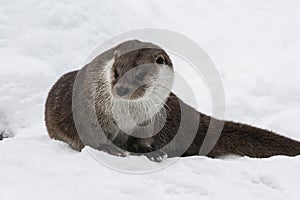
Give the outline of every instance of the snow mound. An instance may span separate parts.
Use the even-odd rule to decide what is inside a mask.
[[[0,183],[1,199],[18,199],[22,198],[34,200],[43,199],[98,199],[151,199],[158,197],[165,200],[172,199],[224,199],[224,195],[230,199],[256,199],[260,200],[271,199],[298,199],[300,194],[298,186],[300,177],[299,169],[300,163],[300,157],[294,158],[283,157],[279,156],[267,159],[234,158],[214,159],[199,157],[181,158],[172,165],[156,172],[137,175],[119,172],[105,166],[93,159],[87,151],[80,153],[72,151],[67,145],[61,142],[51,140],[46,136],[37,136],[26,138],[14,138],[3,140],[0,146],[0,156],[2,164],[0,166]],[[103,153],[104,155],[113,159],[121,159],[138,164],[161,165],[158,163],[153,163],[144,157],[133,157],[119,158]]]

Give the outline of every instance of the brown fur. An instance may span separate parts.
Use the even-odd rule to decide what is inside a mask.
[[[221,135],[216,145],[208,155],[210,157],[216,157],[231,154],[260,158],[264,158],[277,155],[282,155],[293,156],[300,155],[300,144],[299,142],[274,133],[270,131],[242,124],[229,121],[225,121],[224,127]],[[50,137],[68,143],[74,149],[79,151],[84,147],[79,138],[76,130],[72,116],[72,95],[73,83],[77,73],[76,71],[63,75],[53,87],[49,94],[46,105],[46,123]],[[166,109],[171,108],[168,113],[167,121],[163,129],[155,136],[151,140],[151,149],[139,144],[148,143],[144,140],[150,140],[132,137],[125,143],[119,143],[121,147],[135,153],[147,153],[151,150],[156,150],[161,148],[170,142],[175,136],[179,126],[181,116],[181,112],[178,101],[182,101],[175,95],[171,94],[166,103]],[[167,153],[169,157],[178,156],[186,156],[199,155],[199,151],[208,128],[211,118],[208,116],[199,112],[182,102],[183,108],[189,112],[191,117],[190,122],[193,123],[195,116],[200,115],[200,120],[197,134],[193,142],[183,155],[176,154],[181,151],[181,144],[185,141],[177,141],[177,145],[171,148]],[[188,140],[189,128],[188,123],[185,128]]]
[[[278,155],[282,155],[293,156],[300,155],[300,142],[281,136],[270,131],[243,124],[228,121],[224,121],[224,126],[219,139],[213,149],[205,154],[199,153],[211,121],[213,121],[217,124],[222,121],[218,120],[199,112],[183,102],[173,93],[165,93],[165,105],[161,104],[158,110],[164,107],[167,112],[166,124],[155,117],[139,122],[142,126],[154,121],[154,126],[163,127],[157,135],[143,139],[124,134],[115,122],[113,117],[104,110],[107,104],[106,99],[112,94],[107,90],[112,90],[113,95],[117,94],[120,87],[126,87],[125,89],[131,90],[134,85],[134,77],[129,77],[122,80],[116,80],[129,70],[133,69],[138,75],[139,71],[134,68],[139,65],[156,63],[156,70],[164,64],[172,69],[172,64],[167,54],[161,49],[155,45],[134,40],[125,42],[107,51],[100,55],[87,66],[91,66],[80,71],[83,77],[88,77],[80,87],[78,97],[83,99],[90,94],[85,93],[93,89],[92,84],[98,83],[94,89],[97,101],[96,106],[98,121],[109,139],[113,138],[111,142],[121,148],[112,149],[114,146],[105,138],[99,137],[98,129],[93,129],[94,124],[90,122],[89,117],[84,118],[79,122],[88,127],[85,127],[91,131],[85,131],[85,136],[78,135],[73,117],[72,106],[72,95],[74,83],[79,71],[75,71],[65,74],[58,80],[50,91],[46,103],[45,118],[48,131],[50,137],[68,143],[74,150],[81,151],[84,145],[89,145],[97,149],[106,151],[113,154],[118,155],[124,150],[139,154],[144,154],[154,160],[160,161],[160,158],[166,153],[169,157],[180,156],[205,155],[212,157],[217,157],[230,154],[253,157],[262,158]],[[102,85],[107,81],[104,75],[104,69],[105,63],[116,55],[116,52],[124,51],[133,46],[142,48],[126,53],[115,59],[112,69],[112,88],[106,88]],[[83,116],[88,116],[88,108],[84,105],[79,104],[80,114],[84,112]],[[130,111],[136,118],[140,118],[141,110],[134,109]],[[177,133],[180,124],[184,134],[179,140],[176,136]],[[144,95],[146,88],[144,88],[133,98],[138,98]],[[181,123],[182,115],[182,111],[188,115],[184,116],[186,123]],[[196,135],[194,138],[192,128],[196,125],[197,131]],[[139,133],[140,129],[134,127],[131,131]],[[153,132],[154,128],[150,128],[144,132],[149,133]],[[142,76],[146,81],[148,74],[143,74]],[[175,144],[168,145],[174,138]],[[159,150],[167,145],[167,147],[163,151]],[[100,82],[93,79],[100,77]],[[212,131],[218,128],[213,126]],[[146,69],[139,72],[145,73]],[[187,146],[189,141],[193,142]],[[88,104],[91,108],[94,106]],[[84,136],[86,141],[82,140]]]
[[[254,127],[248,125],[229,121],[225,121],[220,137],[217,143],[208,155],[210,157],[217,157],[230,154],[260,158],[264,158],[277,155],[282,155],[293,156],[300,155],[300,142],[281,136],[270,131]],[[212,118],[195,110],[182,102],[183,108],[181,109],[188,109],[188,112],[193,116],[200,115],[200,120],[197,134],[193,142],[183,155],[184,156],[198,155],[205,136],[207,132],[209,124]],[[168,120],[170,125],[165,127],[172,127],[179,120],[180,112],[178,104],[176,101],[182,101],[172,94],[168,100],[167,105],[172,108],[169,115]],[[171,138],[176,130],[168,130]],[[193,123],[194,119],[190,119],[189,122]],[[187,127],[192,126],[192,124],[188,124]],[[178,145],[180,146],[180,140]],[[187,133],[188,135],[188,128]]]
[[[80,152],[83,147],[84,147],[80,140],[73,120],[72,107],[72,97],[73,85],[76,77],[77,71],[76,71],[65,74],[61,77],[55,84],[50,91],[46,102],[45,119],[48,132],[50,137],[57,140],[63,141],[70,145],[70,147]]]

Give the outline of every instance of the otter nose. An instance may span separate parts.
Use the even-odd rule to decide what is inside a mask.
[[[127,94],[128,94],[129,90],[128,88],[122,87],[118,87],[117,86],[116,91],[119,96],[123,96]]]

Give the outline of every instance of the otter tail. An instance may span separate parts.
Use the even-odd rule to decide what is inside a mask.
[[[234,154],[258,158],[265,158],[278,155],[295,156],[300,155],[300,142],[291,139],[277,134],[273,132],[266,130],[242,124],[231,122],[226,122],[220,138],[215,147],[210,154],[213,157],[228,154]]]

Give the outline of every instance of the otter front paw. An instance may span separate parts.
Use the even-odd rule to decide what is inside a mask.
[[[150,160],[154,162],[160,162],[164,159],[168,157],[167,153],[163,152],[165,151],[158,150],[153,152],[147,153],[144,155]]]
[[[128,152],[117,147],[113,145],[103,144],[98,148],[98,150],[103,151],[112,155],[121,157],[125,157],[130,154],[128,153],[130,152]]]

